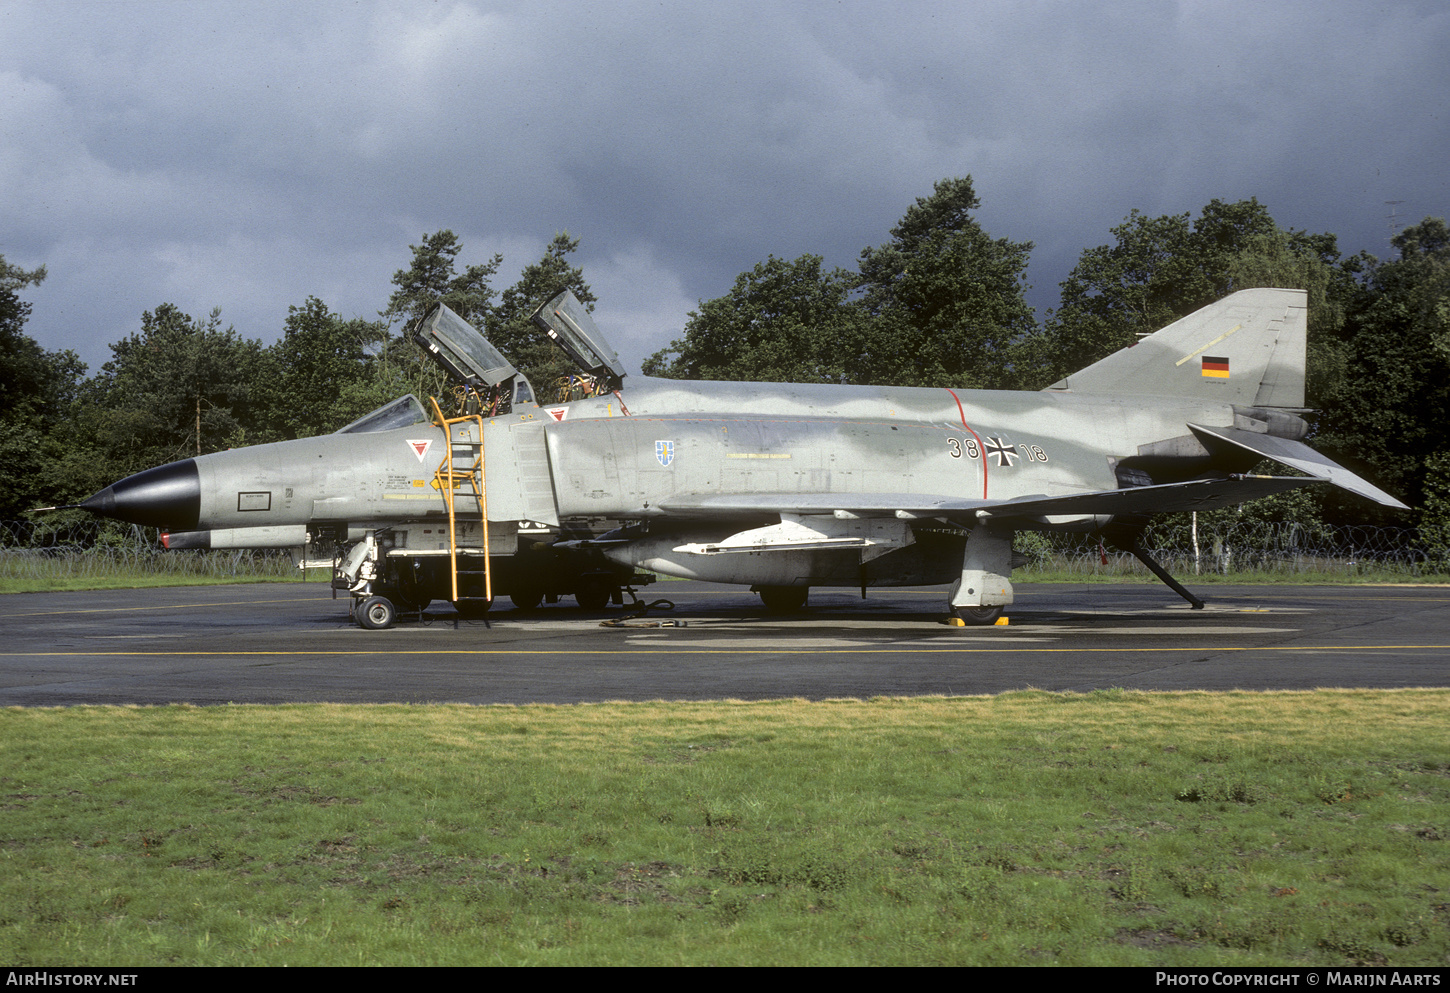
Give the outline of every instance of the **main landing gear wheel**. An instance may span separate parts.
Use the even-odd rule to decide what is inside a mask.
[[[1000,605],[994,606],[966,606],[953,608],[953,615],[961,619],[969,626],[982,626],[994,624],[1002,614],[1004,608]]]
[[[381,596],[372,596],[365,599],[357,606],[356,617],[360,627],[371,630],[380,630],[390,628],[396,619],[396,608],[390,600]]]
[[[609,586],[602,582],[594,581],[587,581],[573,594],[580,608],[590,611],[596,611],[604,609],[611,599],[612,591]]]
[[[801,586],[762,586],[757,590],[768,613],[777,614],[793,613],[803,609],[808,599],[809,587]]]
[[[539,607],[544,597],[543,589],[533,588],[522,588],[510,594],[510,599],[517,610],[524,611],[534,610]]]

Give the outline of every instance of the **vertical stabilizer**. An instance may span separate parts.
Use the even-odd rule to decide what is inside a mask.
[[[1298,408],[1304,405],[1307,293],[1301,289],[1260,288],[1239,291],[1199,310],[1051,386],[1049,390],[1118,395],[1160,395],[1197,398],[1249,406]]]

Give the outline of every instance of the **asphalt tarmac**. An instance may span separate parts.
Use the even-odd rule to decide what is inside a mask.
[[[676,606],[618,628],[599,622],[626,617],[625,609],[586,612],[567,602],[526,613],[501,608],[485,623],[460,621],[446,603],[384,632],[361,630],[325,585],[292,583],[0,596],[5,615],[0,650],[0,705],[341,702],[561,703],[605,700],[810,698],[988,694],[1029,687],[1068,692],[1114,687],[1154,690],[1450,686],[1450,587],[1190,585],[1209,605],[1196,612],[1164,587],[1142,584],[1020,584],[1006,627],[944,627],[944,587],[853,592],[813,589],[809,611],[793,617],[769,617],[745,588],[665,581],[642,592],[646,599],[670,598]],[[645,627],[657,618],[686,626]]]

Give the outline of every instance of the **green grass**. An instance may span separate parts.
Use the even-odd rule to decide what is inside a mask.
[[[62,592],[107,589],[126,589],[277,582],[326,582],[329,578],[329,569],[308,569],[305,579],[296,571],[286,575],[275,572],[229,575],[196,575],[184,573],[164,573],[146,570],[116,571],[87,575],[65,575],[58,572],[52,575],[6,576],[0,573],[0,593]]]
[[[1263,693],[1013,693],[997,697],[497,707],[338,705],[0,710],[0,959],[14,965],[443,964],[1446,964],[1450,950],[1450,747],[1444,727],[1450,690]]]

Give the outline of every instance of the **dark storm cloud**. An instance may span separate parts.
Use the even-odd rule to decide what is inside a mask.
[[[385,304],[391,276],[423,233],[449,226],[463,237],[469,262],[505,253],[504,282],[562,228],[584,238],[579,258],[600,299],[598,317],[631,363],[669,341],[698,299],[725,293],[735,275],[767,257],[814,252],[847,266],[940,178],[971,173],[984,203],[979,216],[994,236],[1034,241],[1032,302],[1045,309],[1082,248],[1101,243],[1133,207],[1151,215],[1198,210],[1211,199],[1257,196],[1283,225],[1339,233],[1344,249],[1386,252],[1388,200],[1403,200],[1402,218],[1445,213],[1448,15],[1437,4],[812,4],[167,4],[137,3],[7,4],[0,12],[0,42],[11,56],[0,74],[0,235],[9,262],[50,268],[29,329],[48,347],[75,347],[95,367],[145,310],[169,300],[198,316],[218,305],[243,335],[273,339],[290,305],[316,294],[345,315],[371,316]]]

